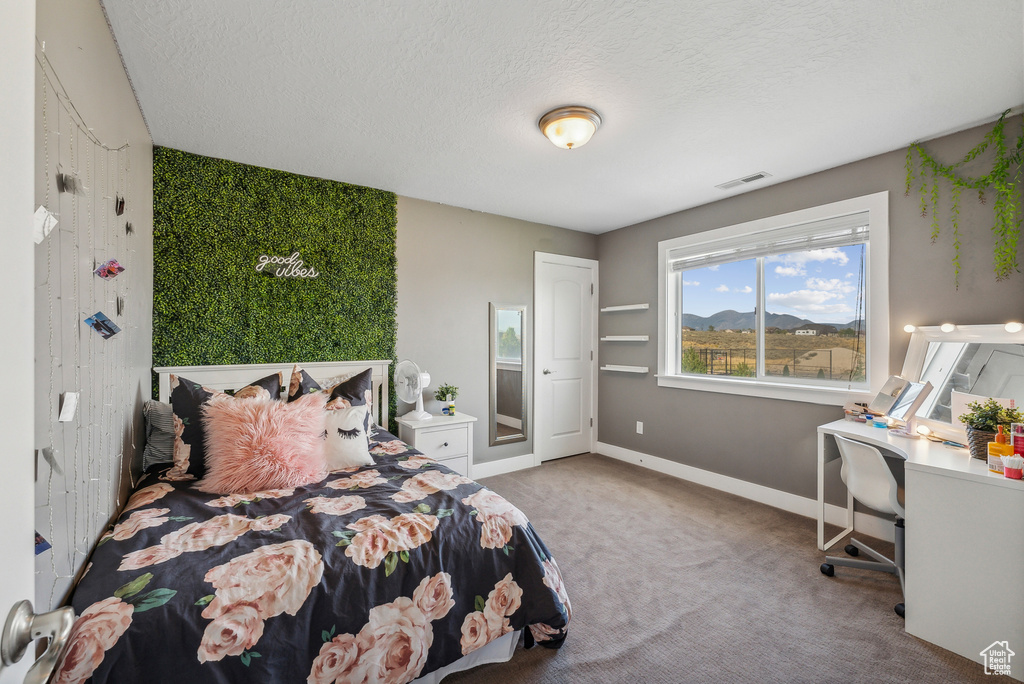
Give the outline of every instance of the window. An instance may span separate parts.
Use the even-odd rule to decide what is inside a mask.
[[[879,387],[888,375],[888,193],[880,193],[669,240],[659,243],[659,385],[841,405],[853,392],[869,396],[871,386]]]

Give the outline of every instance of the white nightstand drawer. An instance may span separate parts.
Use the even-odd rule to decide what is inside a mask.
[[[468,454],[468,435],[465,425],[451,428],[423,431],[418,434],[416,440],[416,448],[432,458],[440,460]]]
[[[469,468],[468,455],[464,455],[462,456],[440,460],[438,462],[455,471],[462,476],[469,477]]]
[[[397,419],[400,439],[429,457],[435,459],[466,477],[472,477],[473,449],[473,424],[477,419],[461,412],[455,416],[436,415],[426,420],[407,420],[401,417]]]

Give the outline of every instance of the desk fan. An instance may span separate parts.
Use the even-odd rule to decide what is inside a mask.
[[[397,396],[402,402],[415,404],[415,409],[400,417],[410,421],[419,421],[431,419],[431,415],[424,410],[423,399],[423,390],[430,385],[430,374],[421,371],[417,364],[409,360],[402,360],[397,366],[394,373],[394,379]]]

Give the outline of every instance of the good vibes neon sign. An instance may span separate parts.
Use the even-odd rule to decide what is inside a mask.
[[[320,274],[312,267],[306,267],[299,255],[298,250],[287,257],[261,255],[255,268],[257,272],[273,273],[275,277],[310,278],[316,278]]]

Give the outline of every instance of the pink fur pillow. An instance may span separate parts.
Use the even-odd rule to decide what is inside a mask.
[[[251,493],[262,490],[300,486],[319,481],[327,475],[324,455],[323,436],[325,428],[325,394],[319,393],[305,396],[291,403],[260,398],[242,399],[213,399],[203,408],[206,454],[206,475],[196,486],[201,491],[218,494]]]

